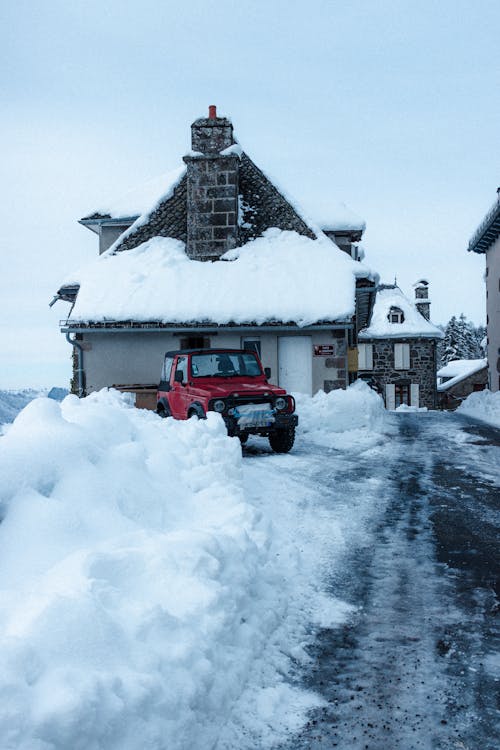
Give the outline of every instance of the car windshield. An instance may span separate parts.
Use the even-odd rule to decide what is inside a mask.
[[[191,359],[191,367],[192,377],[224,377],[245,376],[254,377],[262,375],[258,361],[252,353],[244,352],[239,353],[221,352],[213,353],[193,355]]]

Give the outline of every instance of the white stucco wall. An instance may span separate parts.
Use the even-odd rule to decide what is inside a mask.
[[[131,384],[158,384],[165,351],[180,349],[182,338],[192,334],[183,333],[175,336],[171,333],[139,331],[129,332],[85,332],[80,342],[84,347],[83,358],[87,393],[114,385]],[[312,393],[324,388],[345,387],[346,373],[346,344],[344,331],[318,330],[318,331],[305,330],[290,332],[230,331],[218,331],[216,335],[200,331],[197,335],[209,337],[212,348],[241,348],[243,338],[260,338],[262,366],[271,368],[271,382],[278,384],[278,337],[289,335],[302,335],[311,337],[312,379]],[[314,346],[333,346],[334,352],[333,356],[314,355]]]

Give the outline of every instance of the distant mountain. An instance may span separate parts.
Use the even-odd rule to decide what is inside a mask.
[[[0,424],[12,422],[20,411],[31,401],[36,398],[42,396],[47,396],[56,400],[61,401],[68,393],[67,389],[57,387],[49,389],[42,389],[38,390],[34,389],[10,390],[0,390]]]

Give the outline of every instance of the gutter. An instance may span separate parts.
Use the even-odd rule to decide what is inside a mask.
[[[66,333],[67,340],[73,343],[68,337],[70,332],[81,333],[123,333],[152,332],[175,333],[192,333],[247,332],[252,329],[264,332],[289,332],[293,331],[299,334],[307,331],[324,330],[346,330],[353,329],[353,323],[335,324],[321,324],[301,327],[288,325],[284,326],[275,325],[271,326],[248,325],[238,326],[198,326],[194,327],[174,326],[163,326],[139,327],[100,326],[72,325],[65,321],[61,323],[61,332]]]
[[[85,395],[84,390],[84,380],[83,357],[83,347],[74,339],[70,339],[70,333],[68,330],[65,337],[69,344],[70,344],[77,350],[78,366],[76,370],[77,379],[78,387],[78,397],[81,398]]]

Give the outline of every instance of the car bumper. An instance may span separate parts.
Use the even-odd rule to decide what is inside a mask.
[[[283,413],[274,415],[274,420],[271,424],[263,426],[261,425],[246,425],[240,428],[238,421],[235,417],[223,415],[223,418],[230,436],[234,436],[252,434],[262,435],[266,436],[279,430],[295,428],[298,424],[298,415],[294,414]]]

